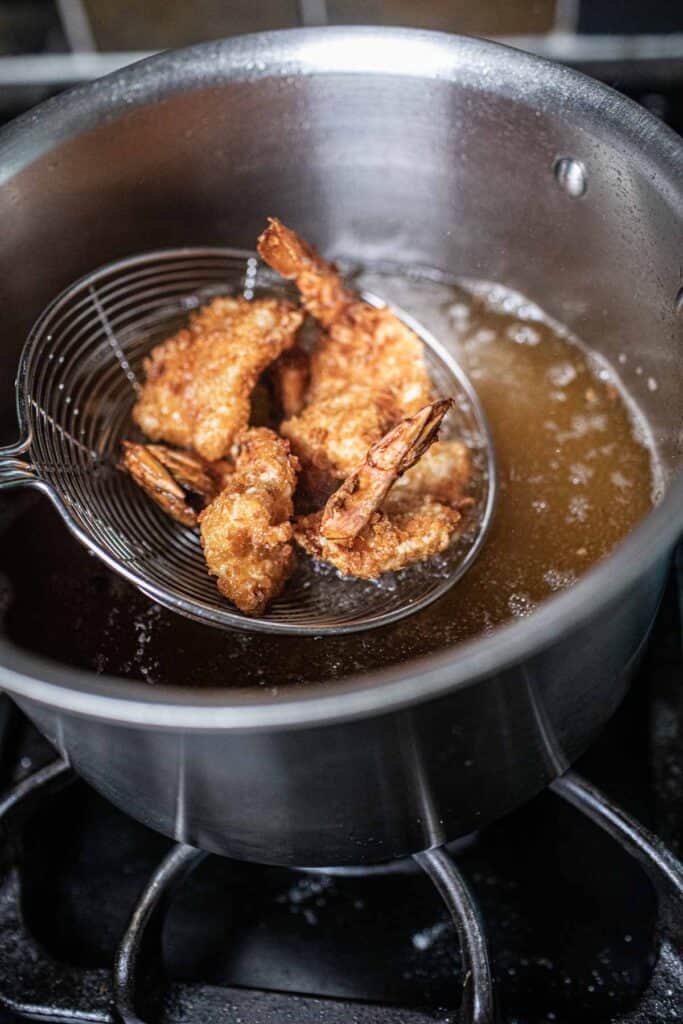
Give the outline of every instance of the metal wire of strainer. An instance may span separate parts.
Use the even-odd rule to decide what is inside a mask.
[[[342,579],[333,569],[314,564],[303,555],[282,596],[260,617],[246,617],[223,598],[207,573],[198,535],[169,519],[117,466],[122,440],[131,434],[130,413],[138,392],[143,358],[153,346],[179,327],[190,309],[218,294],[244,294],[246,298],[275,293],[291,295],[291,289],[248,252],[225,248],[182,248],[150,252],[108,264],[76,282],[55,299],[34,325],[23,350],[16,385],[21,441],[0,450],[0,489],[29,484],[49,495],[71,532],[104,562],[160,604],[203,623],[250,630],[313,635],[349,632],[386,624],[421,609],[444,593],[469,567],[480,549],[492,515],[495,495],[494,451],[485,417],[470,382],[452,356],[405,312],[395,311],[423,339],[435,391],[456,401],[442,434],[462,437],[474,451],[476,471],[475,505],[464,534],[447,551],[427,562],[372,581]],[[380,300],[364,293],[364,298],[378,305]]]

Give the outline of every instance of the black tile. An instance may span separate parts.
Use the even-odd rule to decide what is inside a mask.
[[[675,32],[683,32],[683,2],[679,0],[651,0],[647,3],[637,0],[581,0],[578,27],[579,32],[589,34],[655,34]]]

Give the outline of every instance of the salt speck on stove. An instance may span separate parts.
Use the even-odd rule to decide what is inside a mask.
[[[445,921],[435,922],[435,924],[413,934],[411,940],[414,948],[422,952],[428,950],[434,943],[448,928],[448,922]]]

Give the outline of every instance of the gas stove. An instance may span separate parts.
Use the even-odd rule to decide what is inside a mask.
[[[683,699],[681,695],[680,586],[673,575],[646,658],[629,697],[593,749],[554,788],[480,834],[461,840],[449,850],[366,870],[297,871],[229,861],[165,839],[114,809],[72,773],[9,701],[2,708],[2,776],[7,795],[0,806],[0,1000],[8,1022],[26,1017],[73,1021],[180,1022],[243,1021],[247,1024],[356,1022],[360,1024],[485,1021],[492,991],[503,1023],[534,1024],[541,1021],[646,1024],[683,1021],[683,868],[676,858],[683,848]]]
[[[6,698],[0,697],[0,936],[0,1024],[31,1018],[65,1021],[207,1024],[226,1021],[248,1024],[384,1024],[489,1021],[493,999],[501,1024],[578,1023],[660,1024],[683,1021],[683,823],[682,567],[674,569],[644,663],[629,695],[595,746],[563,780],[506,819],[441,851],[369,870],[296,871],[229,861],[169,841],[116,810],[80,780]],[[680,73],[669,79],[662,64],[654,75],[622,60],[618,66],[597,62],[594,70],[683,132],[683,86]],[[0,560],[32,544],[33,530],[42,533],[47,513],[30,504],[0,510],[0,531],[12,526]],[[0,101],[0,119],[56,90],[49,77],[7,89]],[[64,566],[72,565],[72,548],[64,546]]]

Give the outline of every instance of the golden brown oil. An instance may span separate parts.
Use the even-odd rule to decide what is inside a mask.
[[[153,605],[82,550],[43,503],[4,533],[1,545],[5,583],[6,627],[14,641],[80,667],[160,683],[200,686],[261,686],[276,694],[285,686],[320,681],[402,662],[492,630],[500,623],[531,614],[538,604],[569,585],[613,548],[650,509],[657,486],[656,461],[647,441],[647,426],[620,388],[616,374],[525,301],[494,285],[469,290],[434,279],[366,273],[356,279],[360,286],[404,308],[457,354],[479,393],[490,423],[497,451],[499,496],[493,525],[479,558],[463,579],[431,607],[392,626],[359,634],[313,639],[224,632],[196,624]],[[26,570],[27,545],[40,563],[40,574]]]
[[[487,288],[481,297],[466,299],[450,307],[459,356],[478,392],[490,422],[498,459],[498,499],[496,515],[487,542],[478,560],[448,600],[458,612],[453,638],[465,638],[514,616],[527,615],[543,599],[573,583],[588,567],[608,553],[650,509],[657,486],[652,452],[645,443],[646,425],[635,422],[614,373],[531,307],[499,289],[494,303]],[[504,311],[507,304],[517,310],[516,316]]]

